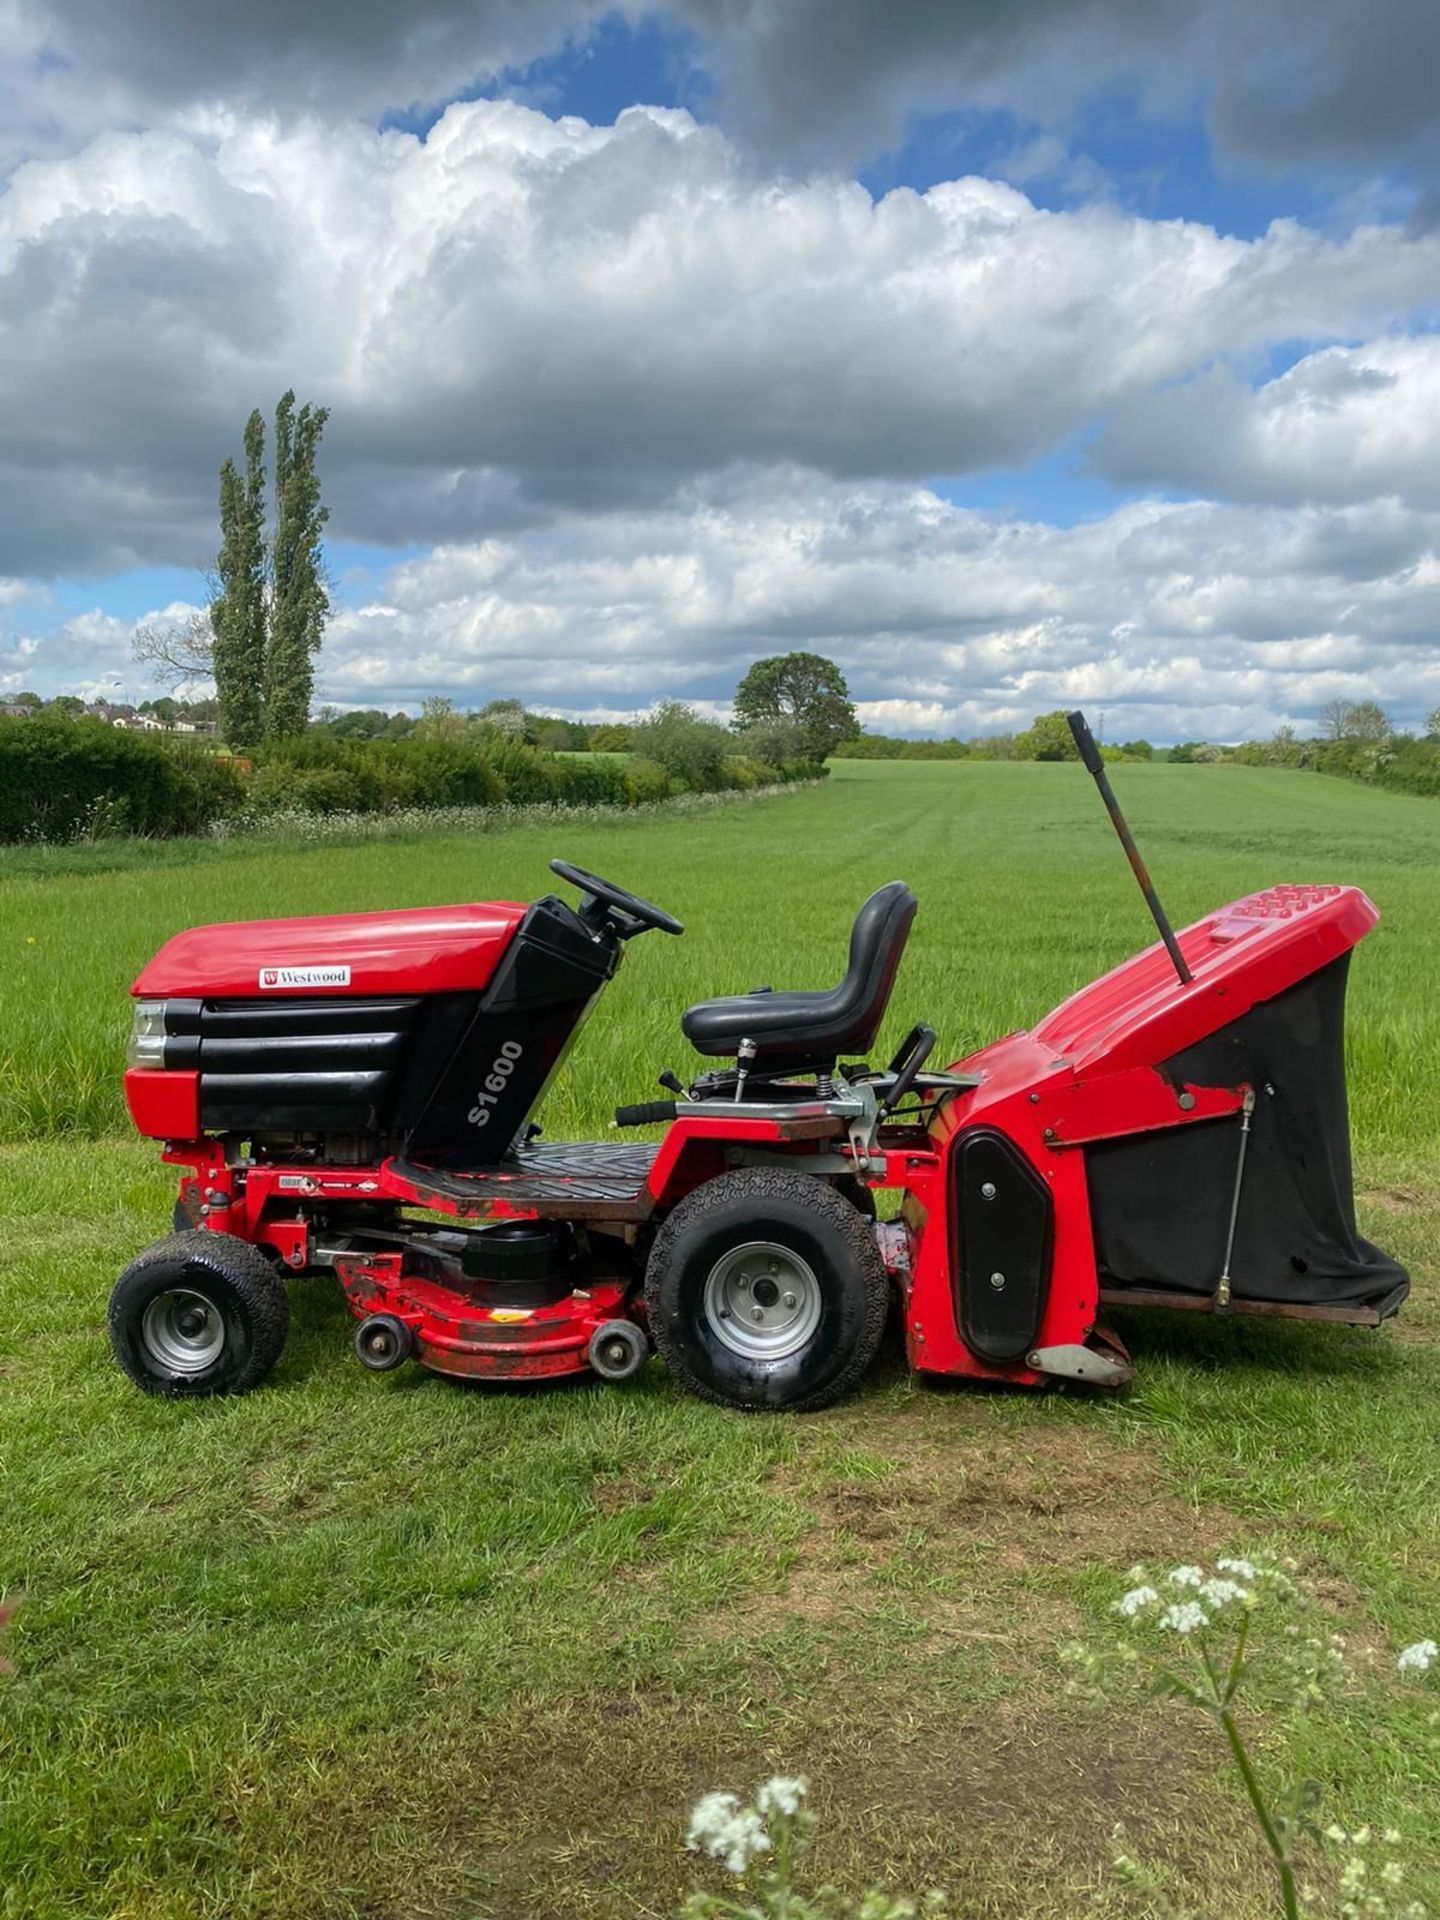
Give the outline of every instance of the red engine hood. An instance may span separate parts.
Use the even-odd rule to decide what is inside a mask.
[[[183,931],[164,944],[136,979],[131,993],[144,998],[267,998],[438,993],[484,989],[528,908],[521,904],[502,902],[394,911],[217,924]]]

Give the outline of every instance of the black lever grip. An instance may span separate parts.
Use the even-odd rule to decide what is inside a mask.
[[[1077,710],[1067,713],[1066,718],[1080,758],[1086,769],[1092,776],[1101,773],[1104,762],[1082,711]]]
[[[676,1102],[672,1100],[641,1103],[634,1105],[617,1107],[615,1111],[615,1126],[620,1127],[635,1127],[670,1121],[676,1118]]]

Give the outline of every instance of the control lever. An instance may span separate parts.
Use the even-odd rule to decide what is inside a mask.
[[[614,1124],[619,1128],[634,1127],[672,1121],[676,1118],[676,1102],[671,1100],[616,1107]]]
[[[882,1103],[882,1111],[887,1113],[895,1110],[910,1092],[921,1069],[924,1065],[936,1043],[936,1031],[926,1023],[918,1023],[908,1036],[892,1062],[888,1071],[896,1076]]]

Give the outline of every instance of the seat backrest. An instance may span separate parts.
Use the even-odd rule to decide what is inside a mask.
[[[854,1021],[845,1037],[845,1047],[859,1052],[870,1046],[881,1026],[919,903],[905,882],[896,880],[877,889],[860,907],[852,931],[847,974],[841,991],[854,1010]]]

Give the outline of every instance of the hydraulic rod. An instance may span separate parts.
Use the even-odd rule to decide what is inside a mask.
[[[1077,710],[1067,714],[1066,718],[1082,762],[1094,780],[1162,940],[1183,984],[1190,984],[1193,978],[1111,786],[1101,755],[1083,713]]]

